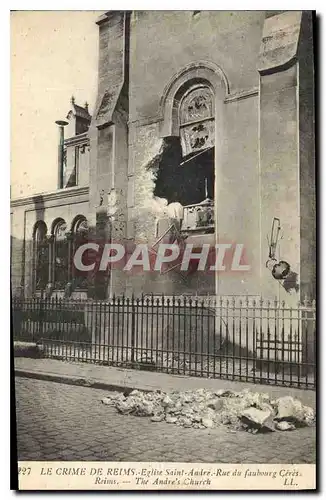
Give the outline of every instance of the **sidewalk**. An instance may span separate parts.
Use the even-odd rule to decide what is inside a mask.
[[[271,395],[274,399],[286,395],[290,395],[301,400],[303,404],[316,408],[316,395],[315,391],[241,382],[175,375],[118,368],[85,363],[72,362],[49,359],[34,359],[18,356],[15,360],[15,375],[75,385],[91,387],[99,389],[122,391],[136,389],[147,391],[161,390],[168,393],[173,390],[182,391],[204,388],[208,390],[228,389],[238,391],[247,388],[254,392],[265,392]]]

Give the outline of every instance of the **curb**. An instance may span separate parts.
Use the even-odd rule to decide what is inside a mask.
[[[20,377],[60,383],[60,384],[73,385],[81,387],[85,387],[107,391],[115,391],[129,395],[134,389],[146,393],[156,391],[169,392],[171,388],[166,388],[164,383],[159,383],[151,385],[145,383],[132,377],[122,380],[116,377],[112,379],[109,373],[104,377],[94,378],[78,375],[61,374],[57,372],[49,372],[45,366],[43,370],[37,369],[33,369],[28,366],[19,368],[17,365],[14,371],[15,376]],[[302,400],[305,405],[316,408],[316,395],[315,391],[308,391],[308,397],[303,397],[303,392],[299,389],[295,389],[293,393],[291,388],[272,386],[261,386],[257,387],[253,384],[243,384],[239,389],[237,382],[235,382],[236,386],[234,388],[232,384],[223,384],[217,387],[238,391],[244,388],[248,388],[258,392],[268,392],[273,399],[286,395],[291,395],[295,398]],[[177,390],[188,390],[189,388],[180,388]],[[110,378],[113,382],[109,382]],[[277,389],[283,389],[280,391]]]
[[[116,384],[112,384],[100,381],[93,379],[87,379],[80,377],[71,376],[67,375],[60,375],[43,372],[29,371],[27,370],[15,369],[15,376],[20,377],[54,382],[68,385],[72,385],[97,389],[111,391],[123,392],[127,395],[131,392],[136,389],[143,392],[152,392],[148,389],[147,389]]]

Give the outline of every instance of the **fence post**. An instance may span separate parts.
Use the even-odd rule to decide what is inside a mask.
[[[41,294],[40,300],[40,304],[39,321],[39,336],[38,340],[40,340],[42,338],[43,334],[43,330],[44,314],[44,309],[43,298]],[[33,337],[33,343],[35,339]]]
[[[316,361],[315,356],[316,328],[316,304],[314,300],[310,302],[306,296],[303,302],[303,306],[301,306],[302,338],[303,349],[302,350],[302,359],[303,375],[307,377],[309,373],[314,375],[314,384],[315,382],[315,365]]]
[[[23,314],[23,302],[21,298],[15,298],[13,299],[11,311],[12,317],[13,331],[14,339],[21,340],[22,334]]]
[[[131,361],[133,367],[135,360],[135,302],[134,297],[132,294],[132,298],[131,319]]]

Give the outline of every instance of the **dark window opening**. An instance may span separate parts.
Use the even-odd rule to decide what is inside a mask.
[[[46,236],[47,232],[47,228],[44,222],[39,222],[35,232],[34,238],[34,242],[35,276],[35,286],[36,290],[42,290],[45,288],[48,281],[49,257],[48,241]]]
[[[87,289],[88,283],[87,274],[84,272],[78,271],[73,262],[74,256],[80,246],[85,245],[88,241],[88,226],[86,218],[80,218],[76,223],[74,228],[72,246],[72,253],[70,257],[72,264],[72,275],[71,277],[74,289]],[[83,257],[83,261],[87,262],[88,257],[87,252]]]
[[[186,160],[180,166],[180,171],[183,181],[180,190],[183,205],[199,204],[200,203],[207,199],[214,200],[214,185],[215,181],[214,168],[214,148],[211,148],[206,151],[201,152]]]
[[[163,153],[157,168],[154,196],[166,198],[169,203],[177,201],[184,206],[201,203],[208,198],[214,201],[214,184],[215,180],[214,171],[214,147],[183,159],[181,153],[180,140],[175,141],[170,141],[170,143]]]
[[[178,137],[169,137],[171,138],[166,138],[163,147],[163,152],[159,157],[155,159],[155,165],[152,165],[156,179],[154,191],[154,196],[167,199],[168,203],[176,201],[182,202],[179,198],[180,194],[179,187],[181,181],[180,170],[180,164],[182,161],[182,154],[180,140]]]
[[[56,226],[54,230],[54,288],[58,290],[64,289],[67,283],[68,279],[68,243],[66,235],[67,231],[67,227],[65,222],[61,220]]]

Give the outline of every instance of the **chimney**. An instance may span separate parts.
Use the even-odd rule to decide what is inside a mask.
[[[59,128],[59,133],[58,154],[58,188],[61,189],[63,188],[64,158],[64,127],[69,124],[68,123],[67,121],[59,120],[55,122],[58,126]]]

